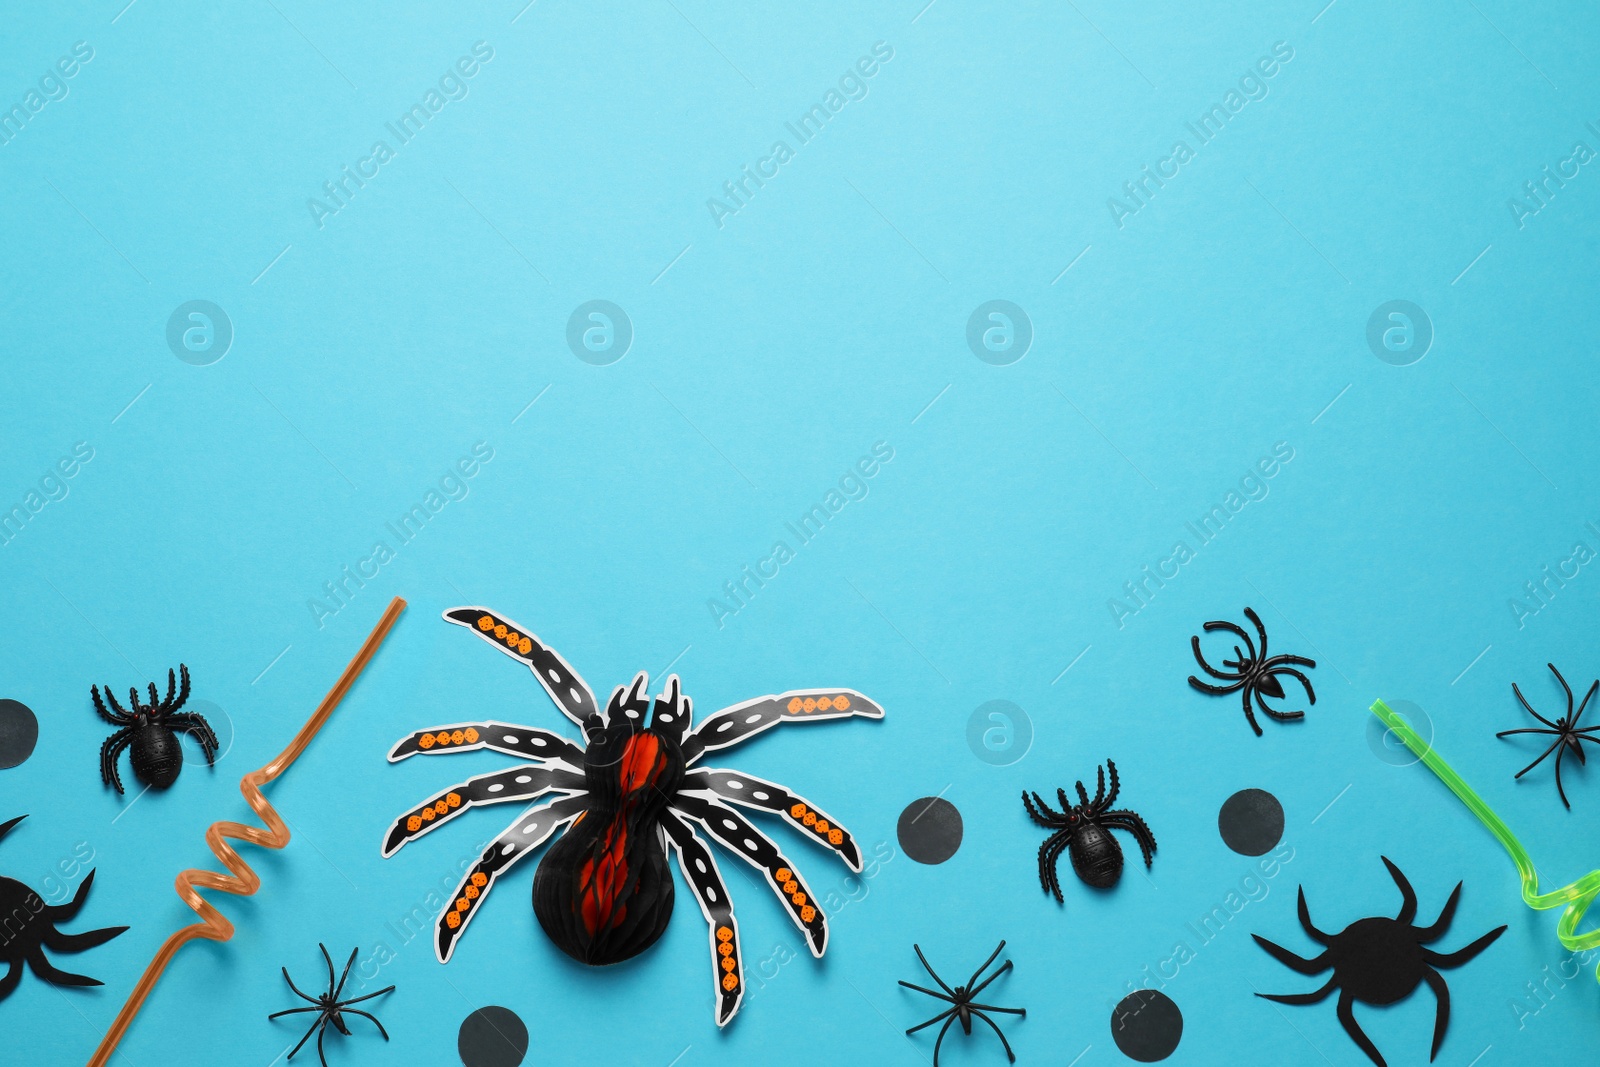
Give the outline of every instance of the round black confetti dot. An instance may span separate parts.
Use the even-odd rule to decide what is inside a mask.
[[[28,759],[34,751],[38,735],[38,722],[33,712],[25,705],[15,700],[3,699],[0,703],[0,769],[8,769],[19,765]]]
[[[897,834],[902,850],[914,861],[925,864],[939,864],[951,858],[959,848],[963,837],[963,822],[959,811],[953,804],[938,797],[924,797],[913,802],[900,815],[897,826]]]
[[[465,1067],[518,1067],[526,1056],[529,1044],[529,1036],[526,1026],[515,1012],[505,1007],[489,1006],[474,1011],[461,1024],[458,1040],[458,1052]]]
[[[1155,1062],[1165,1059],[1176,1049],[1181,1039],[1183,1024],[1181,1011],[1171,999],[1160,992],[1141,988],[1130,994],[1117,1004],[1111,1018],[1112,1036],[1119,1050],[1131,1059],[1140,1062]]]
[[[1237,853],[1249,856],[1262,855],[1274,848],[1281,840],[1284,828],[1284,811],[1278,799],[1271,793],[1261,789],[1251,788],[1234,793],[1222,806],[1218,818],[1219,831],[1226,845]]]

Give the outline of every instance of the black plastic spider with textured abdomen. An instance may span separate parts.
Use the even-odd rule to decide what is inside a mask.
[[[940,992],[900,980],[900,985],[953,1005],[930,1019],[905,1031],[909,1035],[943,1020],[933,1052],[933,1067],[938,1067],[940,1046],[951,1025],[959,1021],[965,1035],[970,1036],[972,1032],[972,1020],[975,1016],[990,1026],[1000,1039],[1010,1062],[1015,1062],[1016,1058],[1008,1042],[998,1026],[986,1013],[997,1012],[1026,1017],[1025,1009],[1000,1007],[976,1002],[974,998],[987,986],[1013,967],[1010,959],[981,983],[977,980],[1006,946],[1003,939],[996,949],[966,984],[951,988],[933,971],[917,944],[914,949],[923,967],[944,992]]]
[[[1234,645],[1234,660],[1223,660],[1221,666],[1230,670],[1219,671],[1207,662],[1202,652],[1198,635],[1191,637],[1193,653],[1199,666],[1212,677],[1226,683],[1220,686],[1204,682],[1192,675],[1188,679],[1190,685],[1203,692],[1219,696],[1241,691],[1244,715],[1257,736],[1263,732],[1255,717],[1252,701],[1268,716],[1279,721],[1304,719],[1304,711],[1281,712],[1268,706],[1264,698],[1282,699],[1286,694],[1276,675],[1285,674],[1296,678],[1305,688],[1309,704],[1314,705],[1316,698],[1311,682],[1296,666],[1315,668],[1315,661],[1301,656],[1285,654],[1267,657],[1267,634],[1259,617],[1248,605],[1243,612],[1255,629],[1260,641],[1259,651],[1244,630],[1229,621],[1209,621],[1202,626],[1206,632],[1221,630],[1231,632],[1244,642],[1244,649]]]
[[[1112,887],[1119,880],[1124,862],[1122,850],[1109,831],[1114,828],[1130,832],[1140,846],[1147,868],[1151,866],[1156,840],[1145,821],[1131,810],[1112,810],[1121,787],[1114,762],[1108,759],[1105,766],[1110,769],[1111,789],[1107,796],[1104,769],[1097,767],[1098,784],[1095,798],[1091,802],[1082,781],[1075,783],[1081,803],[1072,805],[1063,789],[1056,790],[1062,811],[1054,812],[1037,793],[1023,792],[1022,799],[1029,816],[1038,824],[1055,831],[1038,850],[1038,862],[1041,885],[1061,903],[1063,899],[1058,878],[1057,865],[1061,852],[1067,850],[1074,870],[1086,884],[1103,889]]]
[[[1338,989],[1337,1016],[1350,1038],[1380,1067],[1386,1067],[1384,1058],[1357,1023],[1351,1006],[1356,1002],[1380,1006],[1393,1004],[1409,996],[1425,981],[1438,999],[1430,1060],[1435,1059],[1444,1038],[1449,1018],[1450,997],[1447,984],[1437,969],[1457,968],[1477,956],[1507,929],[1503,924],[1454,953],[1439,954],[1425,946],[1446,934],[1461,896],[1461,882],[1452,892],[1435,923],[1425,929],[1411,925],[1417,910],[1417,899],[1411,884],[1387,857],[1382,859],[1403,896],[1402,906],[1396,918],[1372,917],[1358,920],[1337,934],[1327,934],[1313,926],[1302,887],[1297,901],[1300,921],[1308,936],[1328,949],[1314,959],[1305,959],[1257,935],[1252,935],[1258,944],[1280,962],[1303,975],[1316,975],[1332,970],[1334,974],[1322,988],[1303,994],[1256,994],[1262,998],[1286,1004],[1299,1005],[1318,1003]]]
[[[100,717],[121,728],[104,742],[101,751],[101,770],[104,783],[113,786],[120,795],[124,792],[117,765],[123,749],[131,746],[131,763],[136,777],[150,787],[163,790],[173,784],[182,770],[183,756],[177,734],[190,733],[198,740],[209,766],[214,762],[218,741],[209,723],[200,714],[179,712],[190,696],[190,677],[185,665],[180,664],[181,692],[170,668],[166,698],[160,699],[155,683],[149,683],[149,703],[142,703],[136,688],[129,689],[132,712],[122,708],[107,686],[105,695],[110,707],[102,699],[98,685],[90,687],[93,703]]]
[[[310,1012],[318,1013],[311,1027],[285,1058],[292,1059],[313,1033],[317,1033],[317,1049],[322,1067],[327,1067],[323,1042],[327,1028],[331,1026],[346,1037],[352,1033],[342,1017],[347,1014],[360,1016],[372,1021],[385,1041],[390,1039],[380,1020],[368,1012],[351,1006],[391,992],[395,989],[394,985],[367,995],[341,1001],[340,995],[359,950],[353,950],[342,975],[335,981],[332,961],[325,946],[319,944],[329,972],[328,993],[313,997],[299,990],[284,967],[281,972],[292,991],[313,1006],[287,1009],[267,1016],[269,1020],[289,1015]]]
[[[1577,725],[1589,701],[1600,687],[1600,679],[1593,683],[1575,712],[1573,708],[1573,694],[1560,672],[1550,663],[1546,663],[1566,694],[1567,710],[1565,715],[1552,722],[1533,709],[1513,681],[1512,688],[1518,700],[1527,711],[1548,728],[1522,728],[1498,732],[1495,737],[1502,738],[1516,734],[1536,734],[1553,736],[1557,739],[1534,761],[1514,776],[1518,780],[1555,751],[1555,779],[1559,796],[1569,811],[1571,806],[1565,794],[1561,778],[1561,759],[1570,751],[1581,766],[1586,764],[1586,755],[1581,746],[1582,740],[1600,745],[1600,739],[1591,734],[1600,729],[1600,724],[1584,727]]]

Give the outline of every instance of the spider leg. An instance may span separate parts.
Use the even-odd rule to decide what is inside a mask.
[[[1140,847],[1147,867],[1151,867],[1153,854],[1156,850],[1156,839],[1143,818],[1130,810],[1120,809],[1106,812],[1101,815],[1101,823],[1109,827],[1115,826],[1131,833]]]
[[[1534,709],[1524,697],[1516,683],[1512,682],[1512,686],[1515,695],[1526,711],[1538,720],[1553,729],[1557,728],[1555,723],[1547,719]],[[1546,664],[1553,670],[1553,664]]]
[[[1297,994],[1270,994],[1256,993],[1258,997],[1280,1003],[1295,1005],[1304,1005],[1317,1003],[1325,999],[1337,987],[1337,977],[1332,977],[1324,986],[1312,992]]]
[[[1542,760],[1550,755],[1556,748],[1562,744],[1564,739],[1559,735],[1556,741],[1548,748],[1534,761],[1514,776],[1515,779],[1519,779],[1539,764]]]
[[[1395,864],[1386,857],[1380,857],[1400,890],[1402,895],[1402,907],[1396,918],[1397,922],[1409,925],[1415,917],[1417,908],[1417,899],[1413,888],[1408,880]]]
[[[1245,642],[1250,654],[1250,659],[1254,660],[1258,658],[1255,646],[1246,632],[1238,625],[1225,621],[1213,621],[1203,624],[1203,631],[1208,632],[1214,632],[1220,630],[1232,633]]]
[[[750,809],[777,814],[792,827],[840,856],[851,870],[859,873],[862,869],[861,854],[853,835],[833,818],[781,785],[743,773],[719,768],[703,767],[686,775],[681,788],[713,793],[725,801]],[[798,817],[794,813],[797,805],[802,813]],[[839,840],[834,842],[834,831],[838,831]]]
[[[1559,795],[1565,807],[1570,811],[1570,803],[1565,793],[1561,777],[1561,770],[1562,760],[1567,750],[1563,737],[1560,749],[1556,752],[1555,765],[1555,779]]]
[[[1191,686],[1203,692],[1213,695],[1226,695],[1237,690],[1244,683],[1240,680],[1234,684],[1226,687],[1215,686],[1200,681],[1195,677],[1191,675],[1188,680]]]
[[[719,1026],[725,1025],[739,1009],[744,993],[741,944],[732,902],[712,852],[687,823],[668,810],[659,817],[677,858],[680,871],[693,892],[708,926],[714,986],[717,999],[716,1019]],[[725,975],[733,975],[737,982],[731,991],[722,985]],[[723,960],[733,960],[733,969],[724,971]],[[724,931],[728,935],[725,943],[718,936]]]
[[[566,769],[579,770],[584,766],[584,750],[570,739],[548,730],[490,720],[446,725],[417,731],[397,742],[387,756],[391,763],[419,754],[436,755],[484,749],[543,762],[557,763]],[[458,741],[455,736],[458,732],[462,735]]]
[[[1106,764],[1109,771],[1110,783],[1110,790],[1104,801],[1097,804],[1097,810],[1104,811],[1111,808],[1120,792],[1120,783],[1114,762],[1108,758]]]
[[[323,1042],[327,1031],[327,1027],[325,1023],[318,1033],[317,1042],[317,1050],[322,1067],[327,1067],[327,1063],[323,1046]]]
[[[389,1036],[382,1024],[375,1016],[365,1011],[359,1009],[343,1008],[343,1013],[361,1016],[367,1018],[376,1025],[381,1035],[386,1041],[389,1040]]]
[[[447,610],[442,614],[445,620],[464,627],[529,668],[541,686],[564,715],[587,732],[591,720],[599,723],[599,711],[592,688],[558,653],[544,645],[537,636],[499,613],[481,607],[465,606]]]
[[[973,1002],[975,1003],[968,1004],[970,1008],[1017,1015],[1022,1016],[1026,1015],[1025,1009],[1017,1008],[1008,1008]]]
[[[938,1057],[940,1046],[952,1023],[955,1022],[956,1016],[953,1010],[939,1033],[934,1052],[933,1067],[938,1067]]]
[[[1503,925],[1486,934],[1454,953],[1442,954],[1426,948],[1423,949],[1423,957],[1427,962],[1440,969],[1451,969],[1462,965],[1474,958],[1504,933],[1507,927]]]
[[[1311,920],[1302,885],[1298,889],[1298,902],[1297,906],[1298,916],[1303,928],[1311,938],[1325,945],[1330,943],[1330,937],[1315,927]]]
[[[1251,701],[1252,688],[1247,685],[1242,690],[1242,703],[1245,716],[1257,737],[1262,736],[1262,730],[1255,717]]]
[[[1239,675],[1229,672],[1225,673],[1211,666],[1204,656],[1200,644],[1198,636],[1191,636],[1191,643],[1192,650],[1197,663],[1205,672],[1214,678],[1228,682],[1237,682],[1241,680]],[[1191,676],[1190,683],[1198,687],[1205,688],[1205,684]]]
[[[1340,1021],[1349,1036],[1369,1057],[1379,1067],[1387,1067],[1386,1062],[1370,1039],[1359,1026],[1353,1015],[1353,996],[1347,991],[1342,991],[1338,1003],[1337,1014]]]
[[[919,960],[924,968],[940,987],[948,993],[952,998],[956,997],[954,991],[946,984],[942,980],[927,961],[920,949],[920,945],[914,944],[914,948]]]
[[[268,1016],[269,1021],[283,1016],[314,1011],[319,1012],[323,1009],[319,1006],[299,1007],[293,1008],[273,1013]]]
[[[515,801],[530,801],[554,792],[577,793],[587,788],[583,774],[563,769],[532,764],[526,764],[471,778],[433,796],[420,806],[410,809],[396,818],[385,835],[380,853],[387,858],[408,843],[436,829],[472,808],[485,805]]]
[[[1281,665],[1282,662],[1287,661],[1289,657],[1279,657],[1280,665],[1272,668],[1272,673],[1286,674],[1295,678],[1303,685],[1308,696],[1308,703],[1313,706],[1316,702],[1316,696],[1312,684],[1305,674],[1295,668]],[[1314,667],[1314,663],[1309,665]]]
[[[1082,781],[1076,781],[1075,787],[1079,797],[1081,805],[1086,809],[1091,807],[1087,792]],[[1102,787],[1103,785],[1103,777],[1102,779]]]
[[[997,947],[978,969],[974,973],[966,984],[969,990],[969,997],[973,991],[972,987],[979,977],[1003,950],[1006,942],[1002,940]],[[1012,962],[1008,960],[989,980],[990,980],[1009,969]]]
[[[1063,829],[1054,834],[1041,846],[1038,859],[1042,886],[1046,893],[1053,893],[1059,904],[1064,902],[1060,887],[1057,864],[1061,851],[1065,849],[1070,841],[1070,831]]]
[[[72,900],[66,904],[55,906],[47,906],[45,910],[52,922],[64,922],[74,918],[85,902],[93,882],[95,872],[91,870],[80,885]]]
[[[1431,926],[1417,931],[1417,938],[1422,943],[1428,943],[1444,935],[1447,931],[1456,910],[1463,884],[1459,882],[1453,890],[1439,916]]]
[[[1327,970],[1329,965],[1325,963],[1327,954],[1325,953],[1313,959],[1306,959],[1258,935],[1252,934],[1253,939],[1266,951],[1281,963],[1300,974],[1309,975],[1320,974]]]
[[[1007,973],[1012,967],[1012,961],[1009,960],[981,983],[974,985],[969,982],[968,995],[969,999],[986,987],[1003,974]],[[986,962],[985,967],[989,966]]]
[[[1103,766],[1097,765],[1097,790],[1093,808],[1097,811],[1103,811],[1106,805],[1105,784],[1105,770]]]
[[[952,1007],[941,1013],[929,1020],[905,1031],[907,1035],[917,1032],[946,1018],[955,1014],[957,1009]]]
[[[775,726],[787,723],[806,723],[857,716],[875,719],[883,718],[883,709],[861,693],[846,689],[806,689],[759,697],[723,709],[710,716],[693,729],[680,747],[687,765],[693,764],[706,752],[739,744]]]
[[[943,993],[910,983],[902,980],[897,983],[904,987],[909,988],[949,1003],[955,1003],[952,997],[947,996]]]
[[[1048,805],[1034,792],[1031,799],[1026,789],[1022,793],[1022,799],[1026,810],[1030,817],[1036,824],[1053,829],[1059,829],[1062,817],[1050,809]]]
[[[78,933],[64,933],[52,927],[47,927],[41,938],[42,944],[56,952],[70,953],[81,952],[112,940],[129,928],[125,926],[104,928]]]
[[[1576,724],[1580,719],[1590,700],[1600,688],[1600,679],[1597,679],[1591,686],[1580,703],[1577,712],[1571,717],[1570,724],[1572,728],[1576,729]]]
[[[437,958],[442,962],[448,962],[457,940],[486,899],[496,879],[517,862],[546,841],[561,827],[579,817],[591,802],[585,793],[561,798],[528,809],[487,847],[476,864],[465,874],[436,923],[435,945]],[[480,892],[472,899],[463,891],[470,883]],[[458,921],[452,925],[449,920],[453,914]],[[463,900],[468,906],[463,910],[459,906]]]
[[[102,986],[102,982],[93,978],[64,971],[53,966],[46,957],[41,947],[36,945],[26,956],[27,961],[35,974],[41,979],[55,985],[76,986]]]
[[[5,976],[0,978],[0,1002],[4,1001],[18,986],[22,977],[23,961],[19,959],[12,959],[9,969]]]
[[[337,1001],[344,985],[347,980],[349,972],[355,961],[358,954],[359,948],[354,948],[344,970],[339,979],[337,986],[334,987],[331,995]]]
[[[320,1005],[320,1001],[316,998],[309,995],[298,989],[287,971],[286,967],[280,968],[286,981],[294,993],[310,1003]]]
[[[1280,721],[1292,721],[1304,718],[1304,711],[1298,710],[1290,712],[1284,712],[1273,709],[1267,704],[1260,688],[1253,689],[1255,701],[1260,710],[1273,719]]]
[[[185,664],[180,663],[181,686],[177,699],[168,710],[175,711],[184,706],[190,696],[190,676]],[[171,672],[169,668],[169,700],[170,698],[170,686]]]
[[[1497,732],[1495,736],[1498,738],[1503,738],[1507,736],[1519,734],[1558,734],[1561,732],[1553,729],[1535,728],[1521,728]],[[1584,729],[1595,729],[1600,727],[1590,727]]]
[[[214,763],[216,751],[219,743],[214,731],[206,720],[198,714],[181,713],[169,716],[168,725],[176,731],[188,733],[198,741],[209,765]]]
[[[1424,968],[1423,978],[1433,990],[1437,998],[1436,1017],[1430,1057],[1430,1062],[1435,1059],[1444,1038],[1449,1019],[1450,1009],[1450,996],[1447,984],[1443,977],[1431,968]]]
[[[292,1059],[295,1054],[299,1052],[311,1035],[325,1029],[325,1015],[319,1015],[318,1019],[313,1023],[311,1027],[302,1038],[287,1055],[285,1059]],[[319,1038],[319,1053],[320,1051],[320,1036]]]
[[[104,696],[110,701],[110,711],[102,699],[99,687],[92,685],[91,690],[92,699],[97,712],[105,721],[114,725],[123,726],[130,725],[135,720],[118,703],[115,696],[107,686]]]
[[[122,751],[131,743],[134,727],[129,726],[123,728],[109,738],[102,744],[101,759],[101,769],[103,784],[112,785],[120,795],[125,793],[118,765]]]
[[[990,1026],[1000,1039],[1010,1062],[1014,1063],[1016,1058],[1004,1035],[998,1026],[984,1011],[973,1009],[970,1013]]]

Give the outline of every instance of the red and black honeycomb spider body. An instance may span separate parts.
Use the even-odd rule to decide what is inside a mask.
[[[1566,694],[1567,710],[1565,715],[1552,722],[1533,709],[1514,681],[1512,687],[1515,695],[1524,708],[1547,728],[1522,728],[1503,731],[1496,734],[1497,739],[1518,734],[1540,734],[1556,738],[1537,759],[1513,776],[1518,780],[1555,751],[1555,781],[1560,798],[1569,811],[1571,806],[1564,791],[1561,778],[1561,759],[1570,752],[1581,766],[1586,764],[1586,755],[1581,746],[1582,740],[1600,745],[1600,738],[1593,737],[1593,731],[1600,730],[1600,724],[1583,727],[1577,725],[1588,703],[1600,687],[1600,679],[1593,683],[1574,713],[1573,694],[1560,672],[1550,663],[1546,663]]]
[[[716,1020],[723,1026],[739,1008],[744,990],[738,928],[726,885],[701,832],[757,869],[820,958],[827,944],[826,918],[792,862],[737,807],[776,814],[859,871],[862,859],[854,837],[834,820],[782,786],[731,770],[695,766],[706,752],[735,745],[775,725],[859,716],[881,719],[883,709],[851,689],[804,690],[757,698],[722,710],[692,728],[692,704],[673,675],[651,705],[644,672],[614,691],[602,713],[588,685],[563,659],[531,633],[484,607],[462,607],[443,614],[529,667],[561,711],[582,728],[583,743],[543,729],[486,721],[437,727],[405,737],[388,755],[391,762],[414,756],[490,748],[528,761],[461,783],[396,819],[381,845],[385,856],[476,805],[554,798],[528,807],[470,869],[436,925],[436,954],[444,962],[498,877],[564,827],[565,832],[539,863],[533,883],[534,914],[550,939],[569,956],[591,966],[616,963],[641,953],[661,937],[673,912],[674,888],[667,856],[670,847],[708,923],[717,994]]]
[[[1337,1016],[1349,1036],[1378,1067],[1386,1067],[1385,1060],[1354,1018],[1352,1004],[1391,1005],[1409,996],[1425,981],[1438,999],[1430,1062],[1437,1056],[1449,1021],[1450,998],[1448,986],[1437,970],[1459,967],[1479,954],[1506,930],[1504,924],[1452,954],[1439,954],[1425,946],[1447,934],[1463,886],[1458,883],[1436,921],[1427,929],[1411,925],[1417,910],[1417,897],[1408,880],[1386,856],[1383,860],[1402,895],[1402,906],[1396,918],[1372,917],[1358,920],[1336,934],[1321,933],[1312,923],[1302,887],[1299,892],[1298,911],[1302,927],[1313,940],[1327,948],[1325,952],[1309,961],[1255,934],[1253,939],[1274,958],[1302,975],[1316,975],[1332,970],[1331,979],[1319,989],[1305,994],[1256,994],[1265,999],[1292,1005],[1317,1004],[1338,989]]]
[[[1276,675],[1283,674],[1296,678],[1304,687],[1310,705],[1315,705],[1316,698],[1311,682],[1297,667],[1315,668],[1315,661],[1300,656],[1285,654],[1267,657],[1268,636],[1259,617],[1248,605],[1243,612],[1256,630],[1260,643],[1259,651],[1247,633],[1237,625],[1224,621],[1208,621],[1202,626],[1207,633],[1219,630],[1230,632],[1244,642],[1244,650],[1235,644],[1233,660],[1224,660],[1221,665],[1229,670],[1219,671],[1207,662],[1202,652],[1198,635],[1191,637],[1193,654],[1198,664],[1208,675],[1227,684],[1221,686],[1204,682],[1192,675],[1187,679],[1192,688],[1214,695],[1224,695],[1241,691],[1244,715],[1257,736],[1262,736],[1262,730],[1256,719],[1252,703],[1268,716],[1279,721],[1291,721],[1305,718],[1303,711],[1282,712],[1269,707],[1264,698],[1282,699],[1286,694]]]
[[[98,686],[90,687],[94,706],[104,720],[121,728],[102,744],[101,769],[104,784],[113,786],[120,795],[124,792],[117,765],[122,750],[131,746],[131,763],[136,777],[151,788],[166,789],[175,782],[182,768],[183,758],[178,733],[190,733],[199,741],[208,764],[213,764],[218,741],[210,725],[200,714],[178,712],[190,696],[190,677],[185,665],[180,664],[181,692],[170,668],[166,698],[160,700],[155,683],[149,683],[149,703],[142,703],[136,688],[129,689],[132,712],[124,710],[107,686],[106,695],[110,709],[102,699]]]
[[[0,918],[4,919],[0,932],[0,961],[9,965],[6,973],[0,976],[0,1002],[9,997],[21,982],[23,962],[27,963],[38,977],[54,985],[73,986],[100,986],[101,982],[93,978],[63,971],[53,966],[45,956],[44,949],[60,952],[80,952],[107,942],[127,930],[127,926],[111,927],[71,934],[59,931],[56,926],[75,917],[85,902],[93,883],[94,873],[91,869],[68,904],[52,906],[26,885],[13,879],[0,877]],[[25,816],[18,816],[0,825],[0,838],[4,838]]]
[[[1102,889],[1113,887],[1120,878],[1124,863],[1122,849],[1110,832],[1114,828],[1131,832],[1140,847],[1147,868],[1151,866],[1156,841],[1148,826],[1140,816],[1129,810],[1112,810],[1121,787],[1114,762],[1108,759],[1104,768],[1097,768],[1097,793],[1091,802],[1082,781],[1075,783],[1081,803],[1072,806],[1063,788],[1056,790],[1062,811],[1054,812],[1037,793],[1023,792],[1022,799],[1029,816],[1038,824],[1055,831],[1039,849],[1038,862],[1041,884],[1046,892],[1053,893],[1058,902],[1063,902],[1056,866],[1062,851],[1067,851],[1074,870],[1085,884]],[[1107,795],[1105,768],[1110,768],[1111,789]]]

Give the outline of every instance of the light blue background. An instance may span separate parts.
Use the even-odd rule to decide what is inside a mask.
[[[659,947],[613,971],[573,966],[540,935],[528,904],[531,862],[504,880],[446,968],[419,939],[380,971],[392,1040],[336,1040],[329,1062],[453,1064],[459,1020],[485,1003],[513,1007],[534,1030],[534,1063],[924,1062],[933,1035],[900,1036],[934,1007],[893,984],[916,975],[915,940],[952,981],[1006,937],[1017,970],[992,989],[1029,1016],[1006,1027],[1022,1064],[1114,1064],[1109,1005],[1252,868],[1219,841],[1216,810],[1238,788],[1265,787],[1283,799],[1294,860],[1166,989],[1186,1018],[1174,1064],[1365,1062],[1325,1005],[1280,1010],[1250,994],[1313,988],[1252,945],[1250,931],[1309,952],[1293,913],[1298,882],[1325,929],[1398,906],[1379,854],[1410,873],[1430,920],[1458,878],[1468,883],[1447,949],[1505,922],[1510,932],[1450,981],[1456,1011],[1439,1064],[1530,1062],[1592,1045],[1600,990],[1582,976],[1521,1024],[1510,1003],[1563,959],[1553,916],[1520,905],[1510,863],[1425,769],[1388,766],[1368,747],[1366,706],[1380,694],[1426,708],[1442,750],[1521,833],[1549,878],[1564,882],[1595,865],[1595,775],[1568,764],[1569,814],[1544,768],[1512,783],[1536,750],[1491,736],[1525,722],[1509,683],[1556,710],[1551,659],[1581,688],[1595,676],[1600,579],[1587,567],[1521,628],[1507,603],[1600,521],[1594,460],[1595,196],[1589,166],[1520,230],[1505,203],[1600,121],[1596,15],[1553,0],[1179,5],[820,4],[776,11],[694,0],[409,5],[115,1],[37,5],[8,19],[0,98],[7,108],[80,39],[95,57],[0,153],[5,388],[0,395],[0,504],[10,508],[79,440],[95,457],[0,553],[7,632],[3,691],[40,715],[37,754],[0,778],[0,816],[33,815],[5,843],[0,868],[37,886],[82,841],[99,873],[76,929],[128,922],[127,935],[63,965],[106,980],[102,991],[58,990],[29,977],[0,1009],[9,1063],[82,1063],[160,941],[191,916],[171,892],[177,869],[213,865],[203,828],[246,813],[235,783],[285,745],[395,593],[412,606],[346,704],[270,796],[296,833],[286,852],[244,851],[265,882],[256,898],[220,900],[239,935],[183,951],[121,1047],[128,1066],[273,1062],[300,1033],[264,1016],[291,1003],[278,966],[314,985],[319,939],[337,953],[397,941],[388,927],[512,814],[491,809],[382,861],[386,822],[432,790],[504,762],[487,755],[386,765],[385,750],[411,729],[483,715],[563,727],[528,676],[438,618],[456,603],[486,603],[537,630],[600,690],[673,663],[701,712],[782,688],[848,684],[882,701],[888,718],[772,733],[720,762],[787,783],[896,855],[836,919],[826,960],[801,956],[752,988],[733,1026],[714,1029],[703,924],[685,893]],[[183,661],[238,734],[213,772],[195,751],[172,792],[120,800],[98,782],[91,681],[125,689]],[[1019,789],[1067,786],[1110,755],[1161,843],[1154,870],[1100,896],[1068,878],[1064,908],[1040,894]],[[1249,732],[1236,703],[1191,692],[1188,635],[1248,604],[1265,618],[1276,650],[1313,655],[1318,702],[1305,722]],[[1105,204],[1280,40],[1295,50],[1268,88],[1119,231]],[[816,539],[720,629],[706,605],[879,440],[895,457]],[[321,230],[305,205],[480,39],[495,58]],[[868,87],[719,230],[705,204],[881,40],[895,50]],[[319,627],[308,604],[480,440],[495,457],[351,602]],[[1106,604],[1282,440],[1295,458],[1121,629]],[[894,823],[908,802],[936,793],[961,808],[967,837],[952,861],[927,868],[898,853]],[[626,307],[637,336],[623,361],[595,368],[566,349],[568,314],[597,297]],[[1397,369],[1367,350],[1367,316],[1395,297],[1426,308],[1437,334],[1423,361]],[[966,348],[968,313],[995,297],[1026,308],[1036,337],[1021,362],[995,368]],[[193,298],[225,307],[236,337],[222,362],[195,368],[167,350],[167,316]],[[996,697],[1022,705],[1036,734],[1021,762],[997,769],[967,749],[967,716]],[[802,943],[769,895],[726,861],[751,963]],[[1424,992],[1394,1010],[1358,1014],[1392,1064],[1424,1062],[1434,1006]],[[819,893],[844,886],[844,867],[775,827]],[[945,1044],[947,1067],[1004,1062],[987,1031]]]

